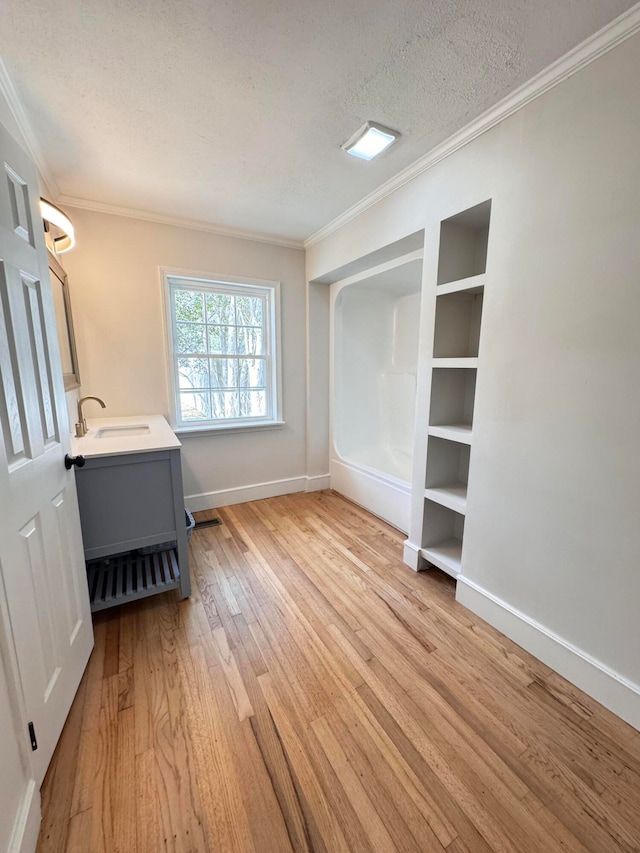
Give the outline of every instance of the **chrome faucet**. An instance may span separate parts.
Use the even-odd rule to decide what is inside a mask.
[[[76,428],[76,437],[79,438],[85,436],[88,431],[86,420],[83,413],[82,407],[84,402],[88,400],[94,400],[98,402],[103,409],[107,407],[103,400],[95,396],[86,396],[79,399],[77,405],[78,417],[78,421],[75,426]]]

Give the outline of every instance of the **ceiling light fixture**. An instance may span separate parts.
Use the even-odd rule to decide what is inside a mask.
[[[369,161],[384,151],[399,138],[401,133],[372,122],[367,122],[341,146],[346,152],[356,157]]]
[[[49,234],[53,249],[56,254],[60,254],[73,248],[75,244],[75,237],[74,228],[70,220],[64,212],[50,202],[43,198],[40,198],[40,207],[41,215],[45,223],[45,231]]]

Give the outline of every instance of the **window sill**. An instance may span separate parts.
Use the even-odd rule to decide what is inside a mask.
[[[247,431],[261,431],[282,429],[285,425],[285,421],[269,421],[265,422],[250,422],[235,424],[222,424],[218,426],[210,425],[195,427],[179,427],[173,428],[174,433],[181,437],[213,435],[218,434],[224,434],[239,433]]]

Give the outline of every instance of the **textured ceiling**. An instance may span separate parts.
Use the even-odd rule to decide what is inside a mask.
[[[59,192],[65,196],[295,239],[306,238],[635,3],[624,0],[296,0],[57,0],[4,0],[0,6],[0,51]],[[345,155],[339,145],[368,118],[400,130],[403,138],[378,160],[368,163]]]

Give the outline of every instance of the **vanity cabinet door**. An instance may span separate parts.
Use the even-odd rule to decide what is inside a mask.
[[[116,554],[177,539],[178,534],[174,495],[173,470],[176,458],[179,465],[179,451],[161,451],[88,458],[84,467],[75,471],[80,508],[85,558],[89,560]],[[178,520],[184,529],[184,511],[182,508]]]

